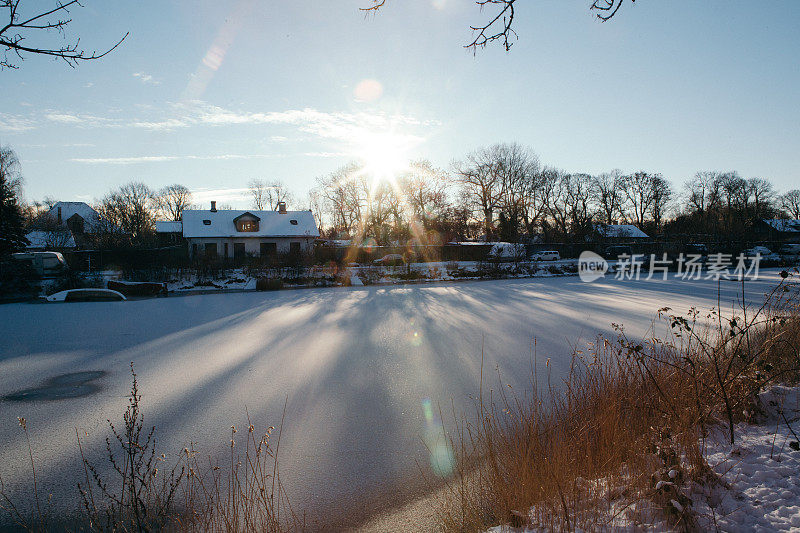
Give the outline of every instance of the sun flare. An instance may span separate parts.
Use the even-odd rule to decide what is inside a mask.
[[[370,178],[374,184],[385,182],[393,183],[408,167],[410,145],[407,139],[393,133],[379,133],[366,136],[359,145],[358,156],[364,162],[363,173]]]

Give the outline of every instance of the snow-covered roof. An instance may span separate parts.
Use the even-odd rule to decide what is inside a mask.
[[[30,232],[25,235],[30,244],[26,246],[27,249],[66,248],[75,248],[76,244],[72,233],[68,231],[44,231],[36,230]]]
[[[237,210],[218,210],[213,212],[209,210],[185,210],[182,215],[183,236],[187,238],[210,237],[318,237],[319,233],[316,221],[311,211],[287,211],[283,213],[276,211]],[[259,219],[259,230],[254,232],[238,232],[234,223],[234,219],[246,213],[250,213]]]
[[[182,233],[182,221],[156,221],[155,225],[157,233]]]
[[[784,219],[764,219],[763,221],[777,231],[782,232],[800,233],[800,220]]]
[[[649,238],[649,236],[640,229],[634,225],[628,224],[595,224],[594,229],[602,236],[608,238]]]
[[[492,248],[491,253],[497,257],[502,257],[506,258],[511,257],[516,257],[524,255],[526,248],[524,244],[520,244],[504,242],[485,243],[487,244],[492,244]]]
[[[63,224],[76,213],[83,218],[86,225],[86,230],[90,230],[96,227],[100,222],[100,216],[93,208],[84,202],[68,202],[58,201],[48,212],[48,216],[57,221],[58,212],[60,207],[61,213],[61,219]]]

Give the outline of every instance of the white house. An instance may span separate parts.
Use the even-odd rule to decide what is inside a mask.
[[[90,206],[84,202],[67,202],[59,201],[46,213],[46,217],[60,226],[66,226],[73,234],[80,235],[86,233],[94,233],[100,229],[101,221],[99,214]]]
[[[310,252],[319,233],[316,221],[311,211],[287,211],[283,202],[275,211],[247,210],[216,210],[216,202],[212,201],[210,210],[183,210],[182,222],[157,222],[156,227],[158,233],[176,233],[180,231],[188,244],[190,257],[204,256],[211,257],[242,258],[246,256],[268,257],[278,254]]]

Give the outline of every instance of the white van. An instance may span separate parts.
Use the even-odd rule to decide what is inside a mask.
[[[47,251],[41,252],[25,252],[12,254],[13,260],[28,262],[37,274],[44,277],[55,276],[59,275],[67,270],[68,266],[62,254],[58,252]]]
[[[539,251],[531,253],[531,260],[538,261],[557,261],[561,259],[558,251],[551,251]]]

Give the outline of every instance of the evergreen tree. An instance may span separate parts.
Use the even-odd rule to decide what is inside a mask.
[[[25,219],[18,199],[21,182],[19,174],[19,161],[14,151],[7,147],[0,147],[0,258],[13,252],[21,250],[29,243],[25,236]]]

